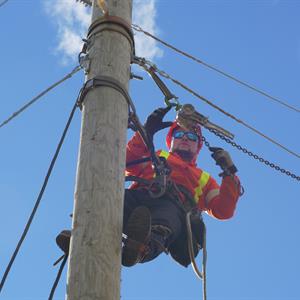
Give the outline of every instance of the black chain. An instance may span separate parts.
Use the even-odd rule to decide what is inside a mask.
[[[300,181],[300,176],[298,176],[289,171],[284,169],[273,163],[272,163],[265,159],[257,155],[243,147],[224,136],[216,131],[212,129],[207,129],[211,132],[223,140],[227,143],[232,145],[234,147],[246,154],[247,154],[260,162],[276,170],[276,171],[280,171],[280,172],[297,180]],[[202,137],[202,139],[204,143],[207,147],[211,147],[210,146],[209,142],[204,138],[206,137]]]

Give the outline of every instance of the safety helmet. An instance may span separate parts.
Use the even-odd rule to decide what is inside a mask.
[[[169,149],[170,149],[171,145],[172,137],[173,137],[173,133],[176,129],[181,128],[176,121],[174,121],[169,130],[166,137],[166,144]],[[198,145],[198,154],[203,144],[202,136],[202,132],[201,127],[198,123],[197,125],[193,127],[193,131],[196,133],[199,138]]]

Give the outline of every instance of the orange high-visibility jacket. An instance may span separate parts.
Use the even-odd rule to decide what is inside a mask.
[[[177,184],[182,186],[189,190],[193,196],[199,210],[205,211],[210,215],[220,219],[228,219],[233,216],[240,192],[240,184],[237,176],[232,177],[228,176],[224,177],[220,186],[218,184],[209,174],[196,166],[196,163],[190,163],[183,160],[175,153],[174,153],[161,150],[156,152],[158,155],[166,158],[171,170],[170,179]],[[135,133],[131,140],[127,143],[126,162],[129,162],[144,157],[148,157],[150,154],[147,148],[144,144],[139,134]],[[126,168],[126,174],[127,176],[131,175],[150,180],[154,178],[154,171],[150,162],[145,162],[145,163],[134,165]],[[137,188],[139,184],[134,184],[129,188]]]

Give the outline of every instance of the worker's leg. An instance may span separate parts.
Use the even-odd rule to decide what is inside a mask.
[[[124,266],[131,266],[138,262],[146,262],[152,260],[163,252],[166,252],[170,244],[177,239],[181,232],[184,220],[182,210],[171,200],[166,196],[157,199],[151,198],[146,190],[125,190],[124,205],[123,232],[126,233],[126,228],[129,224],[129,238],[123,249],[122,261]],[[144,208],[148,208],[151,216],[151,235],[148,237],[147,224],[150,224],[144,213]],[[145,216],[139,216],[136,210],[141,206],[143,207],[142,211]],[[132,241],[138,241],[141,245],[130,242]]]
[[[183,213],[181,209],[171,200],[167,197],[163,197],[159,199],[152,199],[153,204],[150,208],[152,224],[151,230],[151,234],[148,245],[148,253],[144,257],[141,262],[147,262],[152,260],[156,257],[163,252],[167,252],[170,244],[178,238],[181,233],[183,226],[184,222]]]
[[[123,227],[124,229],[128,221],[129,217],[135,209],[139,206],[144,206],[149,207],[150,204],[151,206],[151,200],[153,200],[149,195],[147,191],[145,190],[137,190],[125,189],[124,200],[123,221]]]
[[[142,260],[146,252],[148,252],[147,247],[150,238],[151,230],[151,217],[150,212],[148,208],[144,206],[138,206],[131,214],[129,217],[125,227],[124,227],[122,232],[126,234],[127,238],[123,240],[124,245],[122,251],[122,265],[129,267],[134,265]]]

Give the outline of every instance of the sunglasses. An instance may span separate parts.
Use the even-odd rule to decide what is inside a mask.
[[[193,132],[179,131],[175,131],[173,135],[174,138],[176,139],[180,139],[184,137],[185,136],[191,141],[198,142],[199,138],[197,134]]]

